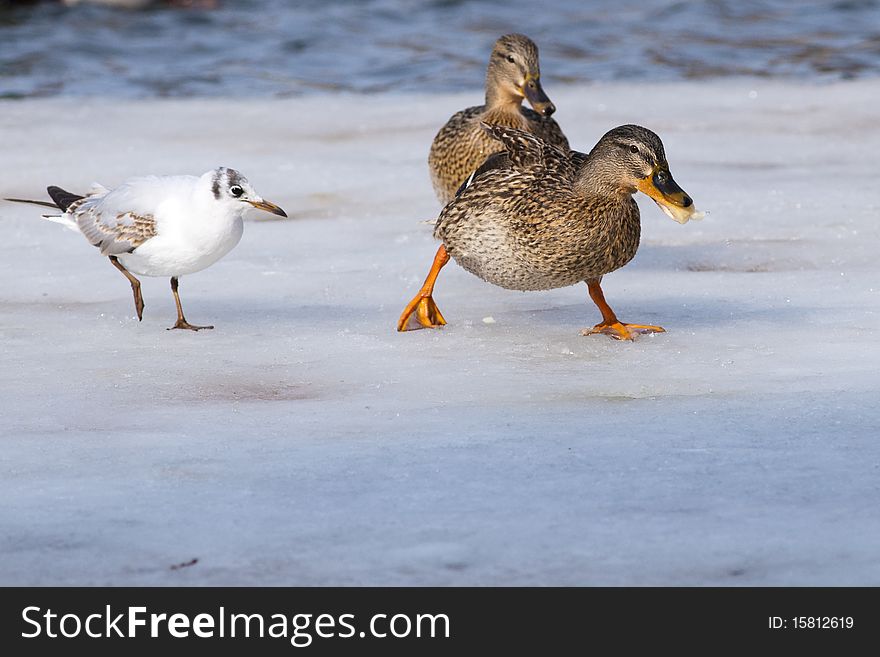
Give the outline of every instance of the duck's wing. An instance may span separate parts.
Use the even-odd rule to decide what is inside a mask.
[[[578,169],[586,162],[588,158],[588,154],[572,150],[569,154],[570,155],[570,159],[575,168]]]
[[[537,135],[546,142],[559,148],[565,151],[570,150],[569,143],[561,128],[554,118],[542,116],[530,108],[525,107],[521,107],[520,111],[529,121],[532,127],[531,132]]]
[[[540,165],[544,163],[546,143],[539,138],[527,132],[517,129],[482,122],[481,126],[485,132],[503,145],[513,168],[526,168],[533,165]]]
[[[507,151],[499,151],[487,157],[481,166],[473,172],[457,191],[456,196],[469,186],[474,179],[489,171],[499,169],[509,169],[513,167],[510,157]],[[588,159],[588,155],[584,153],[576,151],[569,151],[568,155],[571,164],[575,170],[580,168]]]
[[[517,129],[483,123],[482,127],[492,137],[503,144],[508,159],[498,158],[491,163],[494,169],[508,163],[510,168],[523,170],[528,168],[539,167],[561,177],[572,180],[577,168],[573,162],[569,152],[555,146],[530,133]]]
[[[501,143],[505,150],[497,152],[487,157],[483,164],[474,171],[456,192],[456,196],[462,193],[473,181],[489,171],[506,169],[525,170],[541,169],[550,174],[572,182],[577,171],[587,156],[580,152],[565,150],[544,141],[539,137],[527,132],[512,128],[484,123],[480,124],[485,132]]]
[[[484,162],[474,171],[470,175],[462,184],[455,193],[455,197],[457,197],[472,184],[475,179],[488,171],[508,169],[512,168],[512,164],[509,156],[506,151],[499,151],[488,156]]]

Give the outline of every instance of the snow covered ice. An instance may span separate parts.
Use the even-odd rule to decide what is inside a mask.
[[[633,121],[662,136],[674,177],[708,216],[679,226],[642,195],[642,245],[634,261],[602,281],[608,301],[623,321],[664,325],[668,332],[627,344],[578,332],[600,320],[584,286],[520,294],[492,287],[450,263],[439,276],[434,299],[450,324],[442,330],[395,333],[396,317],[424,280],[436,247],[425,221],[438,213],[425,162],[431,139],[450,113],[473,102],[475,95],[331,95],[279,100],[163,100],[39,99],[0,103],[4,148],[0,195],[44,199],[48,183],[76,191],[146,173],[197,173],[218,166],[236,167],[293,218],[274,221],[254,213],[237,248],[209,270],[180,279],[189,320],[216,324],[213,333],[167,332],[175,313],[167,279],[144,279],[144,322],[134,319],[128,283],[83,239],[39,218],[40,208],[0,203],[0,583],[7,585],[327,585],[880,585],[880,334],[877,329],[880,284],[878,198],[874,163],[880,144],[876,109],[880,80],[816,84],[729,79],[652,85],[620,83],[553,89],[556,115],[574,147],[587,151],[608,128]]]

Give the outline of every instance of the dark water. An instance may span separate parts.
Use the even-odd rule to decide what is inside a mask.
[[[22,5],[0,0],[0,97],[113,94],[128,97],[183,96],[286,96],[325,90],[376,92],[389,90],[444,91],[481,87],[489,47],[499,34],[515,31],[530,35],[541,47],[543,76],[548,84],[600,80],[666,80],[747,75],[829,79],[880,75],[880,0],[795,1],[769,0],[643,1],[503,0],[309,0],[286,2],[279,0],[220,0],[216,10],[158,7],[134,11],[84,5],[69,8],[50,2]]]

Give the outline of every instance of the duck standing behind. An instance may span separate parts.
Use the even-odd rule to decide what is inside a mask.
[[[440,130],[433,141],[428,160],[435,192],[441,203],[445,204],[455,197],[456,191],[466,178],[493,153],[501,150],[501,146],[480,127],[481,122],[514,128],[538,135],[546,142],[567,151],[570,145],[556,121],[550,117],[556,109],[541,87],[538,48],[532,40],[520,33],[501,36],[494,44],[487,71],[485,104],[465,109],[454,114]],[[522,107],[524,97],[528,100],[535,111]]]

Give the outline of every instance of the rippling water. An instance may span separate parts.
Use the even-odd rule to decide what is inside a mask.
[[[738,75],[831,78],[880,75],[880,0],[840,0],[833,2],[799,2],[779,0],[708,0],[704,1],[538,0],[303,0],[295,3],[278,0],[220,0],[217,9],[156,8],[133,11],[86,5],[68,8],[52,2],[21,5],[0,0],[0,97],[113,94],[127,97],[249,95],[294,95],[323,90],[370,92],[390,90],[447,91],[481,86],[489,47],[498,34],[515,31],[530,35],[541,47],[543,76],[548,84],[597,80],[660,80]]]

